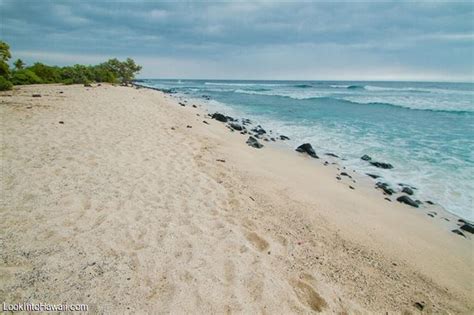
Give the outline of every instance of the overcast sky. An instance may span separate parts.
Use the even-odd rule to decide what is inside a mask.
[[[131,57],[144,67],[139,77],[147,78],[275,79],[412,80],[474,81],[474,7],[473,2],[362,2],[272,2],[268,1],[222,2],[175,1],[171,2],[141,1],[128,2],[108,1],[46,1],[0,0],[1,38],[10,44],[13,58],[21,58],[28,63],[39,61],[51,64],[64,65],[78,63],[93,64],[115,57]]]

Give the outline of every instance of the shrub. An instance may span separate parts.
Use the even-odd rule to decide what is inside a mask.
[[[61,82],[65,85],[70,85],[74,84],[74,83],[73,79],[68,78],[70,79],[65,79]]]
[[[26,69],[22,70],[16,71],[13,74],[11,81],[14,85],[36,84],[42,83],[42,82],[41,78],[36,75],[35,73],[30,70]]]
[[[13,85],[12,84],[12,83],[5,78],[0,76],[0,91],[11,90]]]
[[[29,70],[33,71],[43,82],[44,83],[55,83],[60,81],[60,68],[58,67],[51,66],[45,65],[41,63],[36,63],[32,66],[27,68]]]

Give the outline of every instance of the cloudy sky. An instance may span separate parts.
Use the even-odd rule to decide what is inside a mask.
[[[77,63],[94,64],[112,57],[131,57],[145,67],[139,77],[148,78],[278,79],[408,80],[474,81],[474,2],[359,2],[304,2],[260,1],[226,2],[171,1],[167,2],[147,1],[122,2],[116,1],[70,1],[0,0],[1,38],[10,44],[13,58],[21,58],[27,62],[40,61],[51,64],[64,65]]]

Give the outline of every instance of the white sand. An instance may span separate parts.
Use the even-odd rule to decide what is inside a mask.
[[[180,106],[172,99],[156,91],[106,85],[90,88],[79,86],[37,85],[0,93],[2,125],[2,202],[0,228],[0,302],[88,303],[92,313],[138,312],[169,313],[338,313],[418,313],[415,302],[423,302],[425,312],[462,314],[474,312],[473,289],[473,241],[454,234],[439,218],[430,219],[424,210],[385,201],[381,193],[368,188],[370,181],[356,175],[357,183],[335,180],[336,166],[329,167],[293,152],[268,145],[258,150],[245,145],[246,136],[229,132],[222,123],[207,118],[201,109]],[[32,93],[42,93],[42,98],[31,98]]]

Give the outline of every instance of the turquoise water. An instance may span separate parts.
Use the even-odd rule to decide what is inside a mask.
[[[212,110],[217,110],[232,116],[250,118],[264,127],[288,136],[293,139],[287,144],[293,148],[303,142],[311,142],[318,153],[331,152],[344,158],[343,164],[359,171],[381,175],[385,181],[395,186],[400,182],[418,187],[415,196],[419,200],[433,200],[449,211],[469,220],[474,220],[473,208],[474,182],[474,84],[468,83],[373,82],[271,81],[164,80],[143,80],[142,84],[163,89],[169,89],[191,98],[199,99]],[[359,159],[364,154],[368,154],[376,160],[390,163],[395,167],[390,170],[380,170]],[[209,96],[210,100],[204,99],[204,95]]]

